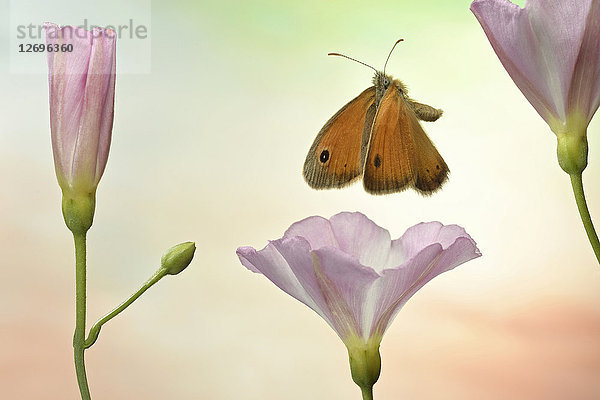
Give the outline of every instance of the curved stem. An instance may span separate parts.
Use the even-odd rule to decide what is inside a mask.
[[[370,387],[361,387],[361,389],[363,400],[373,400],[373,388],[372,386]]]
[[[580,215],[589,240],[599,264],[600,262],[600,241],[594,227],[586,201],[584,193],[581,173],[576,174],[571,174],[570,176],[575,198]]]
[[[91,398],[86,375],[84,355],[85,349],[84,343],[85,339],[86,321],[86,233],[74,233],[74,238],[76,257],[76,323],[73,341],[75,366],[77,378],[82,400],[90,400]]]
[[[144,283],[140,289],[117,307],[95,323],[90,330],[88,338],[85,341],[84,345],[86,349],[92,346],[96,341],[100,332],[101,326],[119,314],[129,306],[147,290],[167,274],[167,269],[161,268],[149,279]]]

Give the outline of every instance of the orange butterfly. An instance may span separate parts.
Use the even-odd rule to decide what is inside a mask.
[[[375,71],[372,85],[339,110],[324,126],[318,134],[307,155],[303,170],[304,178],[311,187],[317,189],[342,188],[362,176],[365,190],[373,194],[384,194],[401,191],[410,186],[422,194],[429,195],[438,190],[448,177],[449,169],[445,162],[420,125],[419,120],[428,121],[436,121],[442,114],[442,110],[417,102],[407,97],[407,90],[402,82],[385,74],[385,67],[394,48],[402,39],[395,43],[381,72],[366,64],[338,53],[328,53],[347,58],[367,66]]]

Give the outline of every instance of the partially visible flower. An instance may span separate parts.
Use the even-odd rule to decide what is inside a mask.
[[[63,211],[69,229],[86,230],[92,223],[96,188],[105,169],[111,140],[115,85],[116,57],[116,36],[113,30],[98,28],[88,31],[82,28],[70,26],[61,27],[47,22],[45,26],[49,75],[50,115],[52,144],[57,178],[63,193]]]
[[[409,228],[401,238],[392,241],[389,232],[377,225],[362,214],[345,212],[333,216],[329,220],[319,217],[310,217],[292,225],[281,239],[270,242],[264,249],[257,251],[250,247],[239,247],[237,253],[242,264],[252,271],[263,274],[281,289],[318,313],[337,333],[348,349],[353,380],[360,386],[364,396],[370,392],[380,373],[379,346],[384,333],[402,306],[423,286],[434,277],[480,255],[475,243],[462,227],[454,225],[445,226],[438,222],[422,223]]]
[[[517,86],[558,137],[558,156],[561,167],[569,174],[581,173],[587,164],[587,126],[600,104],[600,0],[526,0],[525,8],[521,8],[507,0],[475,0],[470,7],[479,21],[501,62]]]

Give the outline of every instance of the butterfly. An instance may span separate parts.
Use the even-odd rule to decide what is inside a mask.
[[[373,85],[365,90],[343,107],[327,121],[316,137],[309,151],[304,164],[303,173],[306,182],[314,189],[342,188],[362,177],[365,190],[372,194],[385,194],[402,191],[410,186],[425,196],[436,192],[448,178],[449,171],[448,167],[436,148],[423,129],[419,121],[435,121],[443,114],[442,110],[415,101],[408,97],[406,87],[400,80],[394,79],[385,73],[385,68],[395,46],[404,39],[400,39],[394,45],[388,56],[383,71],[379,71],[367,64],[339,53],[329,53],[329,55],[341,56],[362,64],[374,70]]]

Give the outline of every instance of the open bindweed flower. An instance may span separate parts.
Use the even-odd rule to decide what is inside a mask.
[[[328,219],[314,216],[295,223],[287,230],[282,238],[271,242],[260,252],[250,247],[240,247],[237,251],[241,263],[253,272],[262,273],[277,286],[318,313],[336,332],[348,349],[352,378],[362,390],[364,399],[372,399],[372,388],[380,373],[379,347],[384,333],[400,309],[419,289],[436,276],[481,255],[475,243],[462,227],[454,225],[445,226],[438,222],[422,223],[409,228],[401,238],[392,241],[388,231],[380,227],[360,213],[343,212]]]
[[[51,23],[45,23],[49,76],[50,114],[52,145],[57,178],[63,194],[63,213],[67,224],[71,230],[87,230],[91,225],[93,218],[96,188],[105,169],[109,151],[113,121],[116,62],[116,33],[110,29],[94,28],[91,32],[79,27],[67,26],[61,27]]]
[[[599,262],[600,258],[600,242],[593,226],[584,195],[581,174],[587,165],[588,157],[587,130],[590,121],[600,105],[600,0],[526,0],[524,9],[506,0],[475,0],[471,5],[471,9],[481,25],[499,59],[517,86],[556,135],[558,162],[562,169],[569,174],[578,206],[586,231]]]

